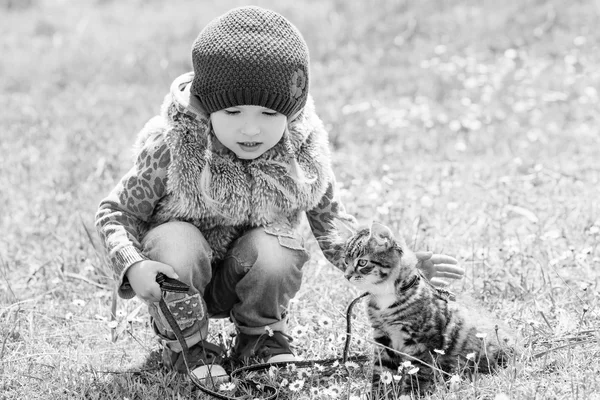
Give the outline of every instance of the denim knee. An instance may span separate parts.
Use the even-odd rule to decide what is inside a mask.
[[[179,276],[182,281],[196,287],[202,291],[211,278],[211,267],[212,251],[201,232],[192,224],[179,221],[173,221],[159,225],[148,232],[142,240],[142,247],[145,255],[151,260],[161,262],[171,266]]]
[[[231,305],[231,317],[239,330],[248,334],[260,334],[267,325],[274,330],[285,331],[286,327],[286,311],[290,299],[294,297],[300,287],[302,278],[302,268],[310,256],[303,247],[302,238],[296,232],[272,232],[265,228],[256,228],[246,234],[237,242],[217,275],[227,276],[237,281],[233,285],[223,284],[214,290],[218,293],[220,288],[227,288],[235,295],[230,297],[236,299],[235,303]],[[227,304],[225,299],[222,304]]]
[[[264,278],[265,284],[278,282],[285,279],[289,273],[297,273],[307,261],[309,257],[301,241],[297,235],[293,238],[295,242],[291,241],[291,237],[278,236],[278,232],[273,232],[267,229],[260,228],[256,228],[244,235],[236,246],[233,252],[233,256],[237,258],[241,265],[247,267],[246,273],[250,267],[260,270],[260,275]]]
[[[177,221],[173,221],[158,226],[150,230],[142,240],[143,251],[148,258],[171,266],[179,276],[180,280],[190,285],[191,288],[188,293],[165,292],[165,303],[180,327],[189,347],[205,338],[208,332],[208,314],[206,305],[202,297],[206,287],[210,281],[212,272],[211,267],[212,251],[200,231],[193,224]],[[155,331],[165,344],[175,351],[182,350],[157,303],[149,304],[149,311]]]

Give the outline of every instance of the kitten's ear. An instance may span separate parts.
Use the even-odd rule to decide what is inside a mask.
[[[393,231],[392,233],[391,229],[384,225],[376,222],[373,222],[370,229],[370,235],[369,239],[373,239],[377,245],[382,247],[385,249],[389,248],[394,238]]]

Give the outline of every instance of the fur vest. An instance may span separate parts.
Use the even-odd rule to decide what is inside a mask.
[[[167,167],[166,195],[158,203],[149,222],[151,227],[172,220],[192,222],[203,234],[213,251],[213,261],[221,260],[234,240],[252,227],[275,225],[284,230],[296,228],[302,212],[312,209],[320,202],[333,177],[331,168],[327,134],[315,111],[311,97],[298,116],[288,124],[289,135],[285,135],[279,143],[256,159],[250,160],[238,159],[234,153],[220,144],[211,130],[207,114],[203,111],[196,98],[189,93],[189,83],[193,76],[190,72],[175,80],[161,110],[161,115],[150,121],[138,136],[138,154],[150,134],[160,134],[170,150],[170,162]],[[290,157],[294,157],[309,183],[302,182],[288,174]],[[205,169],[209,171],[208,198],[201,193],[201,178]]]

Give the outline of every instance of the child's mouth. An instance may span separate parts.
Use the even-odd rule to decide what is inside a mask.
[[[258,149],[259,147],[262,143],[260,142],[238,142],[238,145],[245,151],[252,151]]]

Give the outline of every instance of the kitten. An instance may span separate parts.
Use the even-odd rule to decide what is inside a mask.
[[[374,331],[374,339],[376,343],[373,376],[373,394],[392,388],[395,394],[424,394],[432,388],[437,368],[450,374],[478,371],[486,374],[505,365],[514,352],[514,341],[509,345],[512,339],[502,328],[498,328],[499,323],[466,310],[466,307],[450,301],[451,293],[433,286],[416,267],[417,258],[400,237],[396,239],[389,228],[374,222],[370,229],[363,229],[348,239],[345,246],[346,278],[353,284],[369,293],[368,316]],[[419,370],[412,374],[403,373],[402,365],[408,361]],[[446,380],[450,375],[442,374]]]

